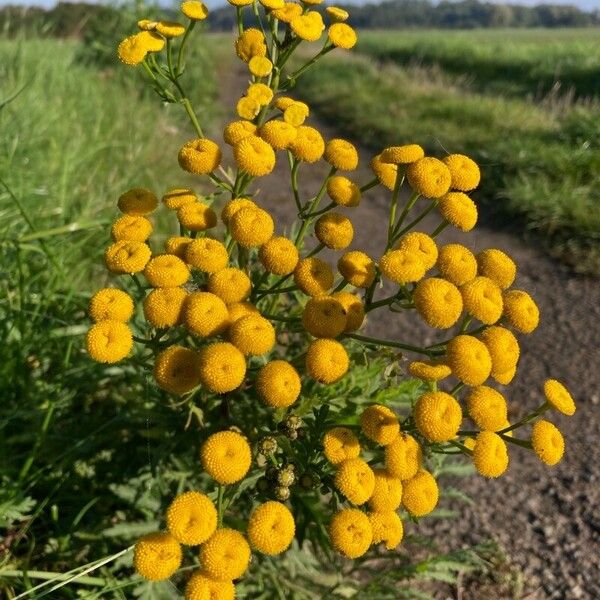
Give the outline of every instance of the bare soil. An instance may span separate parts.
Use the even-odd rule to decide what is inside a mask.
[[[550,417],[564,433],[567,445],[565,458],[554,469],[541,464],[532,452],[510,447],[511,463],[507,474],[495,481],[475,476],[462,480],[460,485],[475,501],[475,505],[455,504],[461,515],[458,520],[423,521],[419,533],[432,532],[451,549],[496,539],[524,574],[524,599],[600,599],[600,489],[599,474],[600,454],[598,412],[600,401],[600,285],[597,279],[575,274],[502,223],[486,221],[483,213],[483,224],[467,235],[449,227],[439,236],[440,243],[461,242],[478,250],[489,247],[501,248],[515,259],[519,268],[515,286],[531,293],[540,307],[541,325],[531,336],[520,336],[522,353],[517,376],[511,385],[503,390],[511,407],[510,419],[518,419],[542,400],[541,385],[546,378],[553,377],[566,383],[576,399],[579,409],[571,419],[554,413]],[[347,212],[356,228],[352,248],[361,248],[377,259],[381,255],[387,224],[388,191],[379,186],[365,193],[360,207]],[[276,216],[280,233],[295,219],[295,205],[290,191],[288,166],[284,156],[278,153],[278,163],[273,174],[258,181],[260,202]],[[425,344],[438,340],[437,334],[416,319],[414,313],[399,314],[377,310],[366,327],[368,332],[382,338]],[[223,79],[222,98],[226,106],[234,107],[247,85],[244,65],[223,65],[229,72]],[[328,168],[322,161],[316,165],[303,165],[300,172],[301,191],[305,200],[316,193]],[[364,184],[373,177],[368,165],[374,150],[359,147],[361,164],[353,179]],[[506,598],[498,588],[483,587],[479,593],[464,595],[460,588],[448,597]],[[317,127],[327,139],[335,136],[335,130],[312,115],[308,123]],[[439,216],[432,214],[417,229],[430,233],[439,223]]]

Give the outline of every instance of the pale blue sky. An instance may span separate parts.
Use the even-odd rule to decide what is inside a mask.
[[[506,0],[506,3],[527,5],[529,6],[537,4],[554,4],[575,5],[586,10],[600,9],[600,0],[510,0]],[[50,7],[56,4],[58,0],[0,0],[0,6],[11,5],[32,5]],[[225,0],[204,0],[209,7],[221,6],[225,4]],[[349,3],[360,4],[362,0],[344,0],[344,3]],[[165,5],[174,4],[176,2],[163,1],[158,2]],[[97,2],[100,0],[84,0],[88,2]],[[67,2],[70,0],[62,0]],[[497,0],[499,2],[504,0]]]

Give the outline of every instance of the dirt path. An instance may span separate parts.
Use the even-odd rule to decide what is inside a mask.
[[[541,385],[546,378],[553,377],[566,381],[578,403],[578,410],[573,418],[550,416],[564,432],[567,443],[566,457],[556,468],[545,467],[529,452],[511,448],[511,463],[508,474],[492,482],[475,476],[460,483],[475,501],[473,507],[458,506],[462,518],[429,525],[442,540],[446,535],[449,547],[497,539],[526,575],[525,587],[529,599],[600,598],[600,551],[599,480],[600,448],[597,416],[600,399],[600,283],[595,279],[574,275],[537,248],[522,241],[517,235],[481,226],[469,234],[447,229],[440,237],[440,242],[461,242],[479,249],[493,246],[505,250],[517,261],[519,272],[515,285],[532,293],[540,308],[542,320],[540,327],[531,336],[521,336],[522,356],[517,377],[506,391],[512,413],[509,418],[514,419],[541,401]],[[349,212],[355,227],[355,239],[351,247],[365,249],[372,257],[379,257],[383,249],[389,193],[380,186],[366,193],[360,207]],[[277,217],[279,233],[295,218],[294,202],[290,194],[288,162],[279,153],[277,167],[272,175],[259,181],[261,202]],[[427,343],[435,339],[430,329],[419,324],[412,314],[379,313],[369,324],[369,331],[381,337],[405,341],[416,340]],[[221,93],[224,105],[233,108],[247,85],[245,68],[236,62],[225,79]],[[300,179],[304,199],[314,195],[322,181],[328,166],[321,164],[301,168]],[[373,151],[360,147],[361,166],[353,178],[364,183],[372,178],[368,163]],[[335,136],[335,131],[311,115],[310,124],[317,127],[327,139]],[[439,222],[439,217],[431,216],[418,229],[430,233]]]

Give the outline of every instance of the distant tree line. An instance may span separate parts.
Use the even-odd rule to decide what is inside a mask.
[[[462,0],[458,2],[443,1],[437,4],[427,0],[387,0],[378,4],[344,6],[343,2],[335,4],[348,9],[351,14],[351,23],[358,28],[390,29],[403,28],[449,28],[504,27],[580,27],[600,25],[600,10],[586,12],[572,6],[544,4],[531,7],[508,4],[495,4],[473,0]],[[84,37],[103,28],[119,28],[115,24],[123,20],[124,10],[109,6],[84,3],[59,3],[54,8],[46,10],[38,7],[8,6],[0,8],[0,35],[11,36],[18,34],[43,35],[61,37]],[[226,31],[235,27],[235,13],[229,5],[210,12],[209,25],[215,31]],[[254,24],[254,18],[250,11],[246,11],[248,25]],[[322,5],[314,8],[323,12],[325,7]],[[125,20],[131,21],[130,12]]]

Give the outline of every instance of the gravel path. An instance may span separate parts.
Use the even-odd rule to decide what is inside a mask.
[[[476,501],[474,506],[457,505],[462,518],[427,524],[449,548],[497,539],[525,575],[525,597],[532,599],[600,599],[600,486],[598,466],[600,462],[599,428],[597,419],[600,396],[600,285],[598,280],[574,274],[518,235],[489,222],[467,235],[447,228],[440,237],[440,243],[460,242],[476,248],[496,247],[506,251],[516,260],[519,270],[515,286],[530,291],[540,308],[542,323],[531,336],[520,336],[522,356],[516,378],[505,391],[511,408],[510,419],[514,420],[540,403],[542,382],[550,376],[567,383],[578,404],[578,411],[571,419],[554,414],[550,417],[564,432],[567,444],[566,457],[554,468],[543,466],[531,452],[511,447],[511,463],[507,474],[492,482],[476,476],[461,481],[461,486]],[[355,227],[354,248],[361,248],[374,257],[380,257],[385,234],[389,193],[380,186],[366,193],[359,207],[349,212]],[[279,153],[277,167],[271,176],[259,180],[260,200],[277,218],[279,233],[294,219],[294,204],[290,191],[287,161]],[[433,331],[417,322],[413,315],[377,311],[368,326],[369,333],[390,339],[431,343],[436,339]],[[222,88],[222,99],[226,106],[234,106],[246,86],[246,70],[237,62],[231,69]],[[322,181],[328,166],[321,164],[301,168],[299,178],[304,199],[314,195]],[[353,179],[364,183],[372,178],[368,163],[373,151],[359,147],[362,163]],[[335,131],[312,116],[308,121],[324,133],[326,139],[335,136]],[[419,229],[428,233],[439,224],[439,217],[430,215]],[[478,595],[484,600],[490,595]]]

